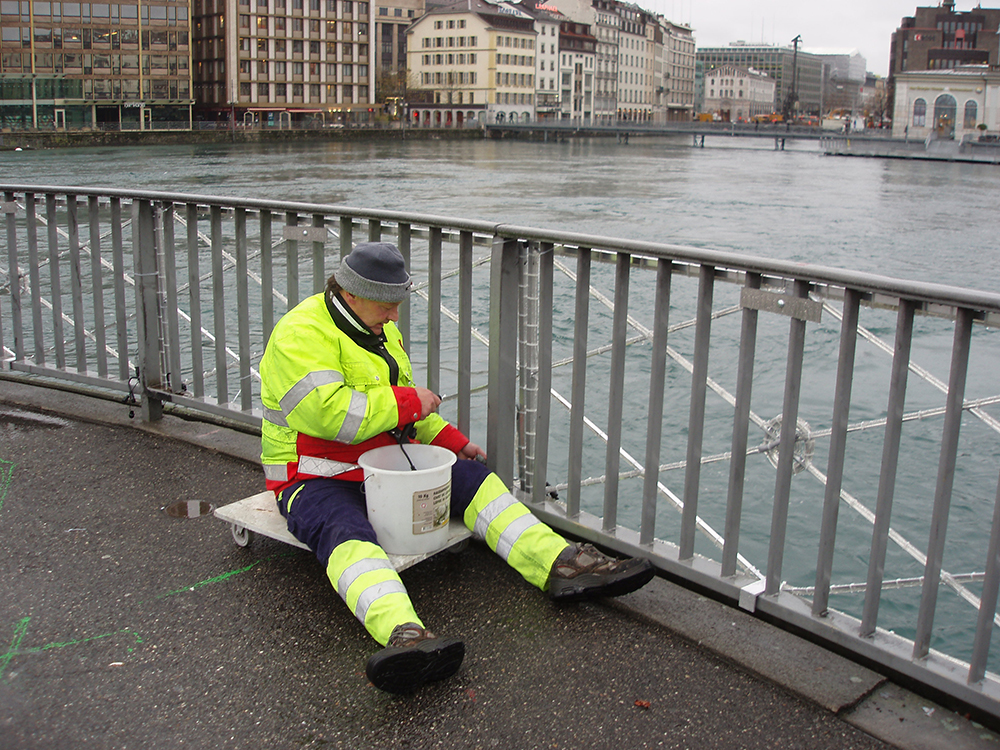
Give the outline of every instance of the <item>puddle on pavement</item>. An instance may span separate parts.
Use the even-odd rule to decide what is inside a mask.
[[[190,500],[192,501],[179,501],[164,507],[164,511],[170,516],[176,518],[194,518],[209,515],[214,511],[214,505],[207,501]]]

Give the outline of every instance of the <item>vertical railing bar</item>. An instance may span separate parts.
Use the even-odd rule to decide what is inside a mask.
[[[831,424],[831,432],[824,503],[818,547],[817,568],[812,610],[814,616],[824,616],[828,608],[835,544],[843,478],[854,368],[858,335],[859,312],[861,295],[856,289],[845,288],[841,329],[840,350]]]
[[[188,286],[190,309],[193,393],[196,398],[204,398],[204,376],[203,343],[200,283],[200,261],[198,223],[198,205],[189,202],[186,207],[187,230]]]
[[[229,396],[227,370],[224,292],[222,207],[211,206],[211,244],[213,291],[213,317],[216,376],[216,385],[217,403],[221,405],[228,404]]]
[[[88,200],[88,218],[91,267],[91,286],[92,306],[95,324],[94,333],[96,348],[97,370],[99,377],[106,378],[108,374],[107,350],[106,346],[105,317],[103,286],[103,273],[101,265],[101,241],[99,204],[97,196],[90,196]]]
[[[36,199],[34,193],[26,193],[25,197],[29,274],[34,345],[34,357],[37,365],[45,365],[45,348],[41,298],[41,288],[37,228]]]
[[[132,243],[135,268],[135,285],[138,344],[137,370],[142,391],[142,402],[141,409],[144,421],[150,422],[159,420],[162,416],[162,400],[154,396],[150,388],[162,388],[162,374],[160,366],[160,313],[159,309],[157,255],[154,207],[150,200],[137,200],[132,203]]]
[[[299,275],[298,244],[297,240],[287,238],[284,234],[285,238],[286,258],[286,287],[287,309],[291,309],[299,303]],[[285,216],[286,226],[293,227],[298,225],[298,215],[294,212],[286,212]]]
[[[938,471],[921,596],[914,641],[913,659],[920,659],[928,655],[939,587],[942,562],[954,480],[972,333],[973,311],[967,308],[957,308],[954,338]]]
[[[262,209],[259,214],[259,234],[261,253],[261,301],[263,344],[266,345],[274,325],[274,285],[272,247],[272,212]]]
[[[899,454],[907,379],[912,338],[915,303],[910,300],[901,299],[899,304],[888,401],[886,412],[886,425],[877,497],[864,605],[859,633],[860,637],[869,637],[874,634],[877,623],[895,484]]]
[[[1000,478],[998,484],[994,507],[980,603],[969,671],[968,682],[974,684],[984,680],[1000,586]]]
[[[65,352],[63,335],[61,286],[58,241],[58,230],[56,214],[56,195],[49,192],[46,196],[46,212],[49,258],[53,328],[56,367],[62,370],[65,366]]]
[[[795,448],[805,342],[806,320],[794,316],[790,321],[787,359],[775,486],[764,596],[776,595],[780,589],[789,507],[792,475],[795,464]],[[800,298],[808,298],[809,282],[802,280],[795,280],[793,294]]]
[[[664,406],[664,394],[669,323],[670,298],[673,268],[672,261],[661,259],[657,261],[656,288],[653,313],[652,346],[650,357],[650,379],[647,415],[646,450],[644,460],[644,470],[639,542],[643,545],[651,545],[654,541],[658,492],[660,455],[662,446],[662,422]]]
[[[431,227],[428,248],[428,294],[426,387],[438,394],[440,388],[441,301],[442,283],[442,227]]]
[[[490,267],[490,340],[488,374],[487,421],[487,447],[489,466],[506,485],[510,486],[513,479],[515,441],[517,325],[518,240],[495,236]]]
[[[551,407],[553,317],[553,285],[554,247],[552,243],[544,242],[539,247],[538,270],[538,329],[537,334],[538,342],[536,383],[537,391],[537,406],[535,424],[535,453],[533,471],[532,501],[538,504],[543,503],[547,495],[546,486]],[[471,260],[471,244],[470,240],[470,264]]]
[[[317,294],[323,292],[325,288],[326,277],[325,266],[325,242],[314,241],[311,243],[312,249],[312,294]],[[313,227],[325,227],[325,218],[323,214],[313,214]]]
[[[14,340],[12,351],[16,360],[23,360],[24,356],[21,287],[21,278],[20,265],[18,261],[16,219],[16,213],[12,210],[6,215],[10,294],[11,304],[11,330]],[[12,206],[15,204],[15,194],[11,192],[6,192],[6,202]],[[3,344],[0,340],[0,358],[2,358]]]
[[[235,210],[235,240],[237,303],[240,405],[242,411],[249,413],[253,407],[253,388],[250,361],[249,285],[247,252],[248,248],[246,220],[246,209],[238,206]],[[322,216],[318,216],[319,221],[322,222]]]
[[[457,372],[458,376],[457,389],[458,398],[457,411],[457,427],[464,434],[471,437],[471,392],[472,346],[473,256],[473,235],[471,231],[462,230],[459,239],[459,312]]]
[[[723,578],[735,575],[737,569],[744,489],[748,439],[757,333],[758,310],[744,305],[742,316],[734,415],[729,481],[721,563],[722,567],[721,574]],[[761,274],[746,272],[745,289],[756,290],[761,288]]]
[[[66,198],[67,202],[67,220],[70,273],[70,287],[73,312],[74,344],[77,372],[83,373],[87,371],[86,354],[86,332],[83,299],[81,251],[80,246],[78,204],[77,196],[68,194]]]
[[[404,260],[405,266],[409,273],[411,269],[411,224],[401,222],[398,226],[398,247]],[[399,320],[397,324],[404,341],[410,343],[410,322],[412,314],[412,306],[409,294],[399,308]],[[341,247],[342,254],[344,248],[343,243]],[[343,219],[341,225],[343,231]],[[351,245],[348,243],[348,251]]]
[[[687,451],[687,459],[679,548],[679,559],[686,560],[693,557],[697,517],[697,508],[699,488],[707,384],[715,267],[703,264],[700,269],[696,321]]]
[[[180,332],[177,290],[176,245],[174,221],[175,210],[173,203],[164,203],[161,207],[161,216],[164,264],[163,273],[166,303],[166,338],[167,366],[166,381],[173,392],[184,391],[181,362]]]
[[[130,378],[129,336],[126,309],[125,270],[125,261],[121,201],[117,196],[110,199],[110,216],[112,247],[112,268],[114,276],[115,322],[118,353],[118,372],[120,380],[127,383]]]
[[[370,219],[368,223],[368,240],[371,242],[377,242],[381,241],[382,227],[381,221],[377,219]]]
[[[630,267],[631,257],[626,253],[617,253],[614,306],[612,329],[612,345],[608,394],[609,405],[608,410],[605,486],[603,509],[603,532],[614,535],[617,523],[620,456],[623,408],[626,350],[627,346]]]
[[[587,357],[587,344],[589,325],[589,303],[592,253],[590,248],[578,247],[577,274],[574,325],[573,367],[571,391],[571,403],[567,482],[567,518],[578,518],[581,508],[581,485],[582,477]]]
[[[351,216],[343,216],[339,218],[340,228],[340,255],[341,259],[347,256],[351,252],[353,245],[353,224]]]

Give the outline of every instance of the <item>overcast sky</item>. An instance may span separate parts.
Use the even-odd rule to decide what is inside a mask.
[[[797,35],[801,36],[801,49],[820,48],[855,48],[866,58],[868,70],[883,76],[887,74],[891,34],[898,28],[903,17],[913,15],[917,7],[937,7],[938,0],[755,0],[636,0],[637,5],[653,12],[662,14],[670,20],[691,24],[698,47],[723,46],[740,39],[748,42],[786,45]],[[969,11],[978,0],[956,0],[956,11]],[[997,6],[996,2],[986,2],[986,6]]]

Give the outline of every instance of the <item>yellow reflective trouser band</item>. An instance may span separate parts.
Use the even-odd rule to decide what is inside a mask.
[[[406,589],[384,551],[378,546],[369,542],[353,540],[339,544],[333,551],[328,560],[327,575],[337,592],[376,641],[385,646],[394,627],[400,624],[413,622],[422,625],[414,610]]]
[[[566,540],[532,515],[529,509],[513,497],[496,474],[490,473],[479,488],[464,514],[465,525],[472,531],[475,537],[482,540],[531,584],[543,590],[547,589],[548,579],[553,564],[558,556],[569,545]]]

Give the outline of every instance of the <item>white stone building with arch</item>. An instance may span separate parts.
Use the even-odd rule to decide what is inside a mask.
[[[895,78],[895,104],[892,133],[893,137],[926,140],[975,140],[984,135],[997,136],[1000,132],[1000,71],[985,65],[969,65],[944,70],[922,71],[910,71],[897,74]]]

